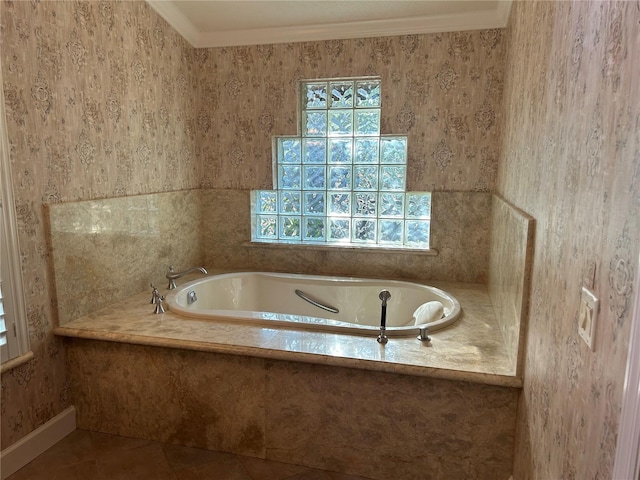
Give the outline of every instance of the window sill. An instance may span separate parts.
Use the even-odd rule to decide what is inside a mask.
[[[33,359],[34,355],[32,351],[31,351],[12,359],[8,360],[0,365],[0,374],[3,374]]]
[[[437,256],[439,252],[435,249],[420,249],[402,248],[387,246],[356,245],[349,243],[342,244],[338,243],[329,245],[327,244],[319,244],[295,242],[286,243],[284,242],[275,243],[271,242],[252,241],[246,242],[242,246],[252,247],[256,247],[272,249],[284,249],[299,248],[307,250],[335,251],[340,250],[349,250],[361,252],[373,252],[380,253],[380,252],[417,255],[432,256]]]

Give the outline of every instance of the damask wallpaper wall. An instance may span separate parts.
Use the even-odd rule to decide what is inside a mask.
[[[34,360],[2,375],[2,444],[5,448],[61,411],[69,402],[60,343],[52,336],[54,297],[50,281],[42,204],[198,188],[235,189],[232,193],[271,186],[271,136],[297,133],[295,85],[302,78],[379,74],[383,80],[382,132],[409,135],[408,189],[489,192],[495,187],[504,63],[504,42],[501,30],[212,49],[193,49],[142,1],[52,2],[3,1],[0,6],[3,81],[17,206],[31,340],[35,355]]]
[[[197,114],[197,126],[200,137],[197,153],[202,169],[202,187],[242,189],[272,188],[272,135],[297,134],[297,80],[305,79],[373,75],[382,76],[382,134],[400,134],[408,136],[407,190],[492,191],[495,184],[503,78],[504,46],[501,29],[482,31],[284,44],[195,50],[200,103]]]
[[[514,474],[515,479],[610,479],[614,460],[634,295],[633,286],[640,247],[640,98],[638,86],[640,75],[640,2],[576,2],[514,2],[506,40],[508,48],[504,100],[506,108],[499,174],[498,192],[537,219],[524,388],[520,403]],[[593,353],[577,334],[579,294],[582,285],[595,291],[601,303]]]
[[[70,402],[61,341],[52,334],[55,299],[52,292],[42,204],[192,188],[199,185],[194,147],[196,103],[193,49],[143,2],[2,2],[0,6],[1,56],[8,132],[16,201],[30,340],[35,359],[2,375],[1,414],[2,449],[7,447],[62,411]]]
[[[143,2],[0,2],[1,61],[27,299],[30,335],[36,358],[2,376],[2,447],[7,447],[61,411],[69,402],[61,343],[52,336],[52,294],[41,204],[194,188],[240,189],[269,188],[271,180],[271,135],[296,134],[295,81],[300,78],[374,74],[383,76],[383,132],[409,135],[409,188],[463,191],[497,191],[537,220],[524,393],[521,398],[514,478],[609,478],[614,454],[629,327],[632,286],[638,254],[640,190],[640,97],[633,80],[639,78],[639,2],[515,2],[507,34],[497,30],[384,38],[194,50]],[[594,353],[577,336],[578,291],[583,283],[600,295],[602,314]],[[500,141],[502,77],[506,70],[504,132]]]

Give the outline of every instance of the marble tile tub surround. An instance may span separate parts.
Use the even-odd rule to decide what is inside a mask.
[[[72,338],[65,341],[71,392],[78,414],[78,428],[222,451],[384,480],[473,478],[478,479],[508,478],[511,471],[517,390],[512,388],[260,358]]]
[[[63,410],[68,404],[61,344],[53,334],[55,294],[51,289],[42,202],[57,203],[204,187],[244,189],[268,188],[271,180],[271,136],[296,133],[296,106],[295,83],[298,79],[352,75],[382,75],[384,84],[383,132],[409,134],[409,189],[427,190],[490,191],[495,187],[501,114],[505,42],[502,30],[488,30],[212,49],[192,49],[145,1],[0,2],[0,50],[19,228],[23,273],[28,299],[29,330],[35,360],[2,376],[3,400],[2,445],[10,445]]]
[[[149,304],[149,294],[145,292],[63,325],[54,331],[59,335],[109,341],[251,356],[345,367],[513,387],[521,386],[521,379],[515,376],[515,367],[506,348],[485,286],[477,284],[437,282],[427,282],[454,295],[463,306],[462,318],[451,326],[432,335],[433,340],[429,346],[413,338],[393,338],[385,347],[379,346],[374,337],[334,334],[278,328],[267,328],[222,320],[206,321],[179,316],[169,311],[160,315],[153,314],[153,306]],[[167,294],[167,289],[160,289],[160,294]]]
[[[170,264],[180,268],[200,265],[202,257],[200,225],[201,219],[201,193],[197,190],[183,191],[45,205],[49,222],[49,240],[58,309],[59,325],[126,298],[137,292],[150,291],[150,283],[163,287],[167,281],[164,277]]]
[[[209,268],[233,270],[268,271],[426,280],[457,281],[483,283],[487,281],[490,230],[491,194],[479,192],[433,192],[432,245],[438,252],[437,256],[394,251],[321,250],[298,247],[275,248],[258,244],[250,245],[250,219],[249,190],[188,190],[108,199],[54,204],[46,207],[49,222],[50,252],[57,295],[59,325],[150,288],[152,282],[159,286],[166,283],[164,276],[170,264],[179,269],[203,265]]]
[[[490,257],[488,291],[506,347],[516,368],[518,376],[522,376],[522,364],[524,352],[524,340],[526,331],[530,291],[531,269],[533,259],[535,222],[533,218],[507,202],[498,195],[493,195],[492,200]]]
[[[71,399],[78,412],[78,428],[233,453],[380,479],[508,478],[513,460],[513,443],[519,386],[484,284],[432,282],[454,295],[465,305],[462,319],[444,330],[434,333],[429,347],[414,338],[392,339],[383,347],[372,337],[350,336],[214,322],[179,317],[170,312],[154,315],[146,292],[56,328],[56,334],[64,336]]]
[[[481,283],[486,283],[488,278],[489,245],[491,221],[491,194],[482,192],[432,192],[432,212],[431,245],[437,252],[437,256],[422,255],[410,252],[386,251],[359,251],[355,249],[329,249],[317,250],[299,247],[275,247],[263,244],[247,245],[251,235],[249,190],[215,190],[203,190],[203,231],[204,263],[217,268],[279,271],[301,273],[429,280]]]

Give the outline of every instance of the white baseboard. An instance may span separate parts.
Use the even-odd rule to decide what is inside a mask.
[[[0,452],[1,478],[3,480],[33,460],[38,456],[61,440],[76,429],[76,412],[75,407],[71,406],[52,419],[12,445]]]

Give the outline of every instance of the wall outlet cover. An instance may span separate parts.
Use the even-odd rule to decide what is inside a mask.
[[[579,313],[578,314],[578,333],[593,352],[595,344],[594,340],[599,308],[599,300],[593,292],[583,286],[581,290]]]

